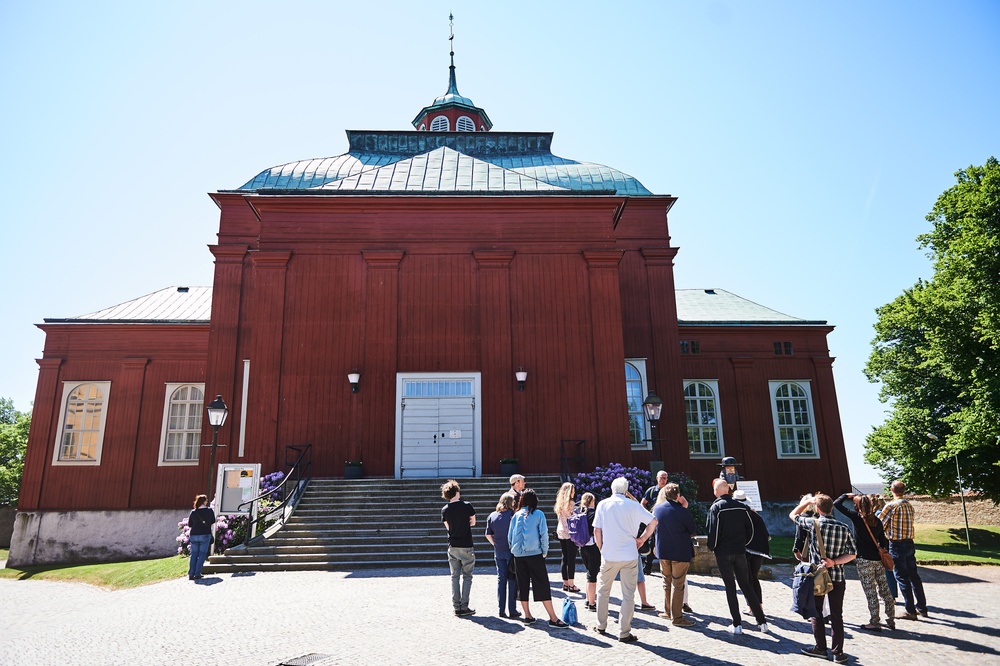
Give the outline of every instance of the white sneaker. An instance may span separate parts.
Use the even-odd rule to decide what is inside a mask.
[[[759,629],[762,633],[766,634],[769,633],[769,627],[767,623],[765,622],[766,623],[762,623],[759,625]]]
[[[730,633],[734,634],[735,635],[739,635],[743,634],[741,625],[730,625],[729,629]]]

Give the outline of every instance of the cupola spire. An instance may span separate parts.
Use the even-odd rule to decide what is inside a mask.
[[[450,60],[448,89],[445,95],[437,97],[431,105],[423,109],[411,123],[417,130],[470,132],[481,131],[490,131],[492,123],[483,109],[476,107],[472,100],[461,95],[457,89],[454,44],[453,14],[449,13],[449,48]]]

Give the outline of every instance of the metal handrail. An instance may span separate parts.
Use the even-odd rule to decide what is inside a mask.
[[[295,508],[311,478],[311,444],[286,446],[285,455],[285,467],[289,469],[282,481],[274,488],[240,504],[237,508],[238,513],[245,506],[249,505],[250,519],[243,545],[247,547],[254,543],[258,543],[282,527]],[[266,510],[262,515],[258,515],[260,510],[260,501],[284,491],[286,484],[291,484],[291,491],[284,494],[284,498],[279,504]],[[276,514],[280,514],[271,525],[267,525],[267,520]],[[293,462],[289,462],[290,454],[297,454]]]
[[[576,463],[577,473],[582,472],[585,464],[585,450],[586,440],[580,440],[564,439],[560,441],[560,477],[563,482],[569,481],[571,475],[569,463],[572,462]],[[576,456],[569,456],[566,451],[567,445],[573,445],[576,444]]]

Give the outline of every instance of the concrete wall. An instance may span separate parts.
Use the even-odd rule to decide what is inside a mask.
[[[14,567],[59,563],[64,564],[107,562],[157,558],[176,554],[178,545],[176,538],[179,534],[177,523],[185,517],[184,512],[175,510],[136,510],[128,511],[20,512],[16,514],[7,566]]]
[[[0,506],[0,548],[9,548],[11,544],[11,538],[13,530],[14,520],[16,511],[13,507]]]

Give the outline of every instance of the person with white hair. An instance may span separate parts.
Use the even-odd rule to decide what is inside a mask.
[[[639,567],[639,549],[655,530],[657,522],[654,516],[628,495],[629,483],[626,477],[618,477],[611,483],[612,496],[598,503],[594,521],[594,539],[601,552],[601,566],[598,579],[597,602],[598,624],[592,628],[601,635],[606,635],[611,587],[616,577],[620,575],[622,598],[619,617],[619,641],[626,643],[637,641],[637,637],[631,633],[631,622],[635,611],[634,603]],[[640,534],[640,526],[645,523],[645,528]]]

